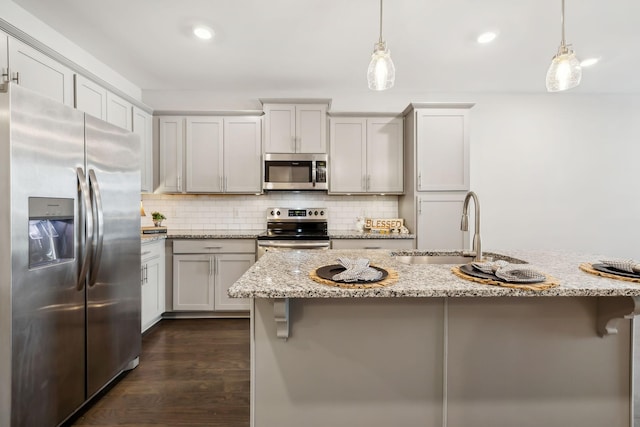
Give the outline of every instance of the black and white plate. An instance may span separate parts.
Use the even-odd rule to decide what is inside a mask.
[[[340,280],[334,280],[333,276],[342,272],[346,270],[343,266],[338,264],[337,264],[320,267],[316,270],[316,275],[324,279],[333,281],[337,283],[362,284],[369,283],[373,283],[381,281],[388,277],[388,272],[382,268],[374,266],[370,266],[370,267],[382,272],[382,275],[380,279],[372,281],[354,281],[348,282]]]

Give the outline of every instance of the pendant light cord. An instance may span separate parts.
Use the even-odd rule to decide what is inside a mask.
[[[379,43],[383,43],[382,30],[383,11],[383,0],[380,0],[380,28]]]
[[[561,31],[562,29],[561,36],[561,45],[562,47],[566,46],[565,37],[565,0],[562,0],[561,3],[562,7],[561,14]]]

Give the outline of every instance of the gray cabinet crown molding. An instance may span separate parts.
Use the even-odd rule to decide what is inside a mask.
[[[62,55],[0,17],[0,30],[4,31],[10,36],[24,43],[42,53],[48,56],[77,73],[81,74],[88,79],[103,87],[134,105],[147,113],[152,114],[153,109],[140,101],[130,96],[122,91],[118,88],[105,81],[93,73]]]
[[[344,117],[367,118],[384,118],[382,117],[391,118],[397,118],[401,119],[404,117],[404,113],[392,112],[328,112],[328,117]]]
[[[328,98],[260,98],[259,100],[261,104],[321,104],[325,104],[329,107],[326,108],[329,109],[331,105],[332,99]]]
[[[476,103],[449,103],[427,102],[420,103],[410,103],[405,109],[402,113],[403,117],[413,110],[422,108],[441,109],[458,109],[465,108],[469,109],[473,107]]]
[[[202,110],[196,111],[174,110],[157,110],[153,112],[153,116],[203,116],[201,117],[210,116],[261,116],[265,113],[261,110],[244,110],[212,111],[206,111]]]

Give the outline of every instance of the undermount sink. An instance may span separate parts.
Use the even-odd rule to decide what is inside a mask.
[[[475,257],[471,256],[441,255],[405,255],[401,256],[395,256],[395,259],[400,262],[406,264],[465,264],[473,261]]]
[[[411,265],[420,264],[466,264],[474,261],[475,255],[471,254],[467,254],[460,251],[444,252],[424,252],[417,251],[413,252],[392,252],[391,254],[398,262]],[[517,264],[526,264],[526,261],[499,254],[489,252],[483,253],[483,261],[491,261],[504,260],[510,263]]]

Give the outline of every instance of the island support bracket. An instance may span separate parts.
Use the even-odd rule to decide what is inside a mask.
[[[597,334],[601,337],[618,333],[618,322],[622,319],[630,319],[640,314],[640,297],[599,297],[597,309]]]
[[[277,337],[286,340],[288,339],[290,334],[289,311],[289,298],[275,298],[274,301],[274,315],[276,326],[276,333]]]

